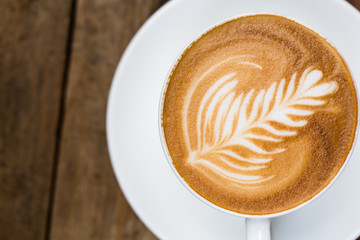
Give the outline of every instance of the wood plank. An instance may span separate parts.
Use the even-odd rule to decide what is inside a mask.
[[[121,55],[131,38],[144,21],[157,9],[163,4],[163,0],[110,0],[106,1],[98,0],[79,0],[77,4],[76,19],[66,103],[66,109],[61,146],[51,233],[51,239],[57,240],[68,239],[110,239],[149,240],[155,238],[138,219],[129,207],[120,190],[114,176],[110,163],[107,148],[105,133],[105,115],[109,88],[116,67]]]
[[[347,0],[347,1],[360,11],[360,0]]]
[[[54,158],[56,146],[57,130],[64,70],[70,11],[70,0],[54,0],[50,1],[42,0],[33,1],[15,0],[2,0],[0,4],[0,115],[1,119],[0,130],[0,239],[24,239],[31,240],[46,239],[47,217],[49,206],[49,199]]]

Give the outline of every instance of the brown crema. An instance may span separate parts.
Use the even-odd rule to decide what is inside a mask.
[[[188,185],[205,199],[225,209],[244,214],[261,215],[279,212],[298,206],[313,197],[328,185],[338,172],[345,161],[354,141],[358,116],[357,98],[353,81],[346,65],[336,49],[315,32],[295,22],[279,16],[271,15],[253,15],[238,18],[214,27],[191,44],[183,53],[174,67],[167,83],[162,112],[162,125],[166,144],[175,168]]]

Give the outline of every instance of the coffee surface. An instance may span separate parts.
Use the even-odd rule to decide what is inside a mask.
[[[279,16],[271,15],[252,15],[231,20],[208,31],[186,49],[173,69],[165,92],[162,119],[165,140],[175,168],[188,185],[204,198],[219,206],[236,212],[248,214],[270,214],[292,208],[310,199],[323,189],[335,176],[343,164],[351,148],[354,139],[357,122],[357,102],[354,84],[348,69],[338,52],[323,38],[313,31],[295,22]]]

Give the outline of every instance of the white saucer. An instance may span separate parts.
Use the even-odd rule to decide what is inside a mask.
[[[244,239],[244,219],[222,213],[204,204],[186,190],[173,173],[164,155],[160,141],[158,127],[158,108],[162,85],[171,66],[178,55],[189,42],[210,26],[227,18],[250,13],[274,13],[294,19],[318,31],[335,45],[347,62],[359,86],[360,80],[360,13],[343,0],[251,0],[172,0],[159,10],[146,22],[133,39],[123,56],[115,74],[109,98],[107,117],[107,132],[110,155],[117,179],[127,199],[140,218],[159,238],[172,240],[211,239]],[[291,214],[273,220],[272,232],[274,240],[304,239],[308,240],[315,239],[354,239],[360,228],[360,148],[358,143],[348,165],[339,179],[325,194],[309,205]]]

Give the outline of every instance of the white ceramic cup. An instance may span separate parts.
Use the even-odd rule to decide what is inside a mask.
[[[217,26],[224,24],[224,23],[243,16],[250,16],[254,14],[238,16],[228,19],[216,24],[209,28],[188,44],[181,52],[172,66],[167,76],[161,92],[161,98],[159,108],[159,128],[162,147],[163,149],[169,164],[174,173],[182,184],[196,197],[204,203],[222,212],[240,217],[245,218],[246,232],[247,240],[271,240],[271,219],[291,213],[304,207],[309,204],[322,195],[330,188],[339,177],[348,163],[354,148],[357,139],[359,128],[359,116],[358,118],[356,128],[354,141],[345,161],[336,175],[326,187],[325,187],[317,194],[310,199],[290,209],[272,214],[256,215],[244,214],[228,210],[220,207],[209,201],[201,196],[190,187],[177,171],[172,162],[173,162],[166,144],[164,132],[162,125],[162,118],[164,99],[167,89],[169,78],[172,72],[173,67],[177,64],[183,53],[191,44],[200,38],[203,34]],[[359,94],[354,83],[357,99],[357,105],[359,109]],[[310,28],[304,24],[300,23],[308,28]],[[293,20],[294,21],[299,23],[299,21]]]

